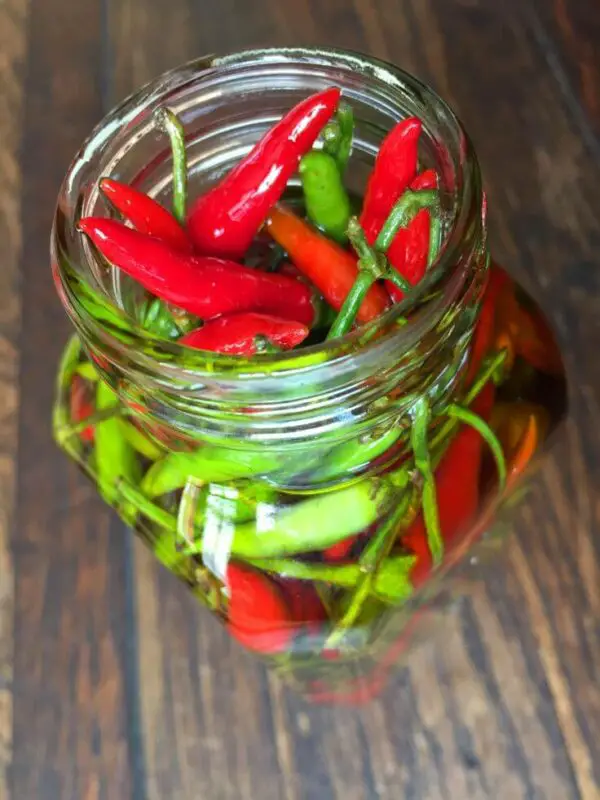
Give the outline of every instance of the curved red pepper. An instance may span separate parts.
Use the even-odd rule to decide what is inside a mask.
[[[427,268],[429,251],[431,223],[431,215],[429,210],[421,209],[407,227],[399,229],[387,252],[388,259],[394,268],[410,282],[413,286],[419,283],[423,277]],[[438,184],[438,176],[434,169],[429,169],[416,176],[410,185],[411,190],[436,189]],[[403,292],[399,287],[388,281],[386,286],[393,301],[398,302],[403,298]]]
[[[228,313],[253,310],[272,314],[308,325],[312,323],[315,315],[311,289],[303,283],[288,276],[263,272],[228,261],[210,257],[195,257],[174,250],[163,242],[133,230],[115,220],[88,217],[80,221],[79,227],[91,240],[108,261],[135,279],[154,295],[199,317],[205,319]]]
[[[353,255],[331,240],[324,236],[288,209],[281,206],[271,209],[265,226],[273,239],[285,249],[296,267],[314,283],[331,306],[336,310],[340,309],[358,274],[357,260]],[[367,322],[383,313],[390,304],[387,293],[381,285],[373,284],[359,310],[357,317],[360,322]]]
[[[479,480],[483,451],[483,441],[479,433],[470,426],[462,426],[454,438],[435,473],[439,519],[444,542],[448,545],[474,521],[479,505]],[[432,562],[423,517],[421,513],[402,537],[402,543],[417,556],[417,560],[411,572],[411,581],[416,588],[425,582],[431,573]],[[473,411],[485,419],[489,418],[494,401],[495,393],[495,386],[490,381],[482,391],[472,405]]]
[[[282,349],[290,349],[301,343],[310,332],[305,325],[270,315],[251,312],[246,312],[220,317],[209,321],[200,328],[190,332],[178,340],[178,342],[192,348],[234,355],[254,355],[257,351],[257,337],[265,337],[269,342]]]
[[[274,653],[284,651],[289,645],[294,634],[294,625],[289,608],[284,599],[278,586],[266,576],[251,569],[235,563],[229,563],[227,570],[227,584],[229,589],[228,630],[236,640],[248,648],[263,653]]]
[[[175,217],[154,199],[128,185],[109,178],[103,178],[100,182],[100,189],[113,205],[140,233],[144,233],[161,240],[178,250],[191,253],[193,249],[192,243],[187,234]]]
[[[369,242],[373,243],[393,207],[415,176],[417,168],[418,142],[422,127],[421,121],[414,116],[398,123],[385,137],[378,152],[366,189],[360,221]]]
[[[289,179],[297,169],[300,157],[310,149],[325,124],[335,112],[340,96],[340,88],[329,88],[306,99],[297,105],[266,133],[247,156],[215,187],[195,202],[188,217],[188,231],[200,253],[231,258],[240,258],[246,251],[272,207],[282,195]]]

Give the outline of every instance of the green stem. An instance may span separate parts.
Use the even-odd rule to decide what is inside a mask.
[[[254,339],[256,354],[277,354],[283,352],[283,350],[272,342],[268,337],[262,334],[257,334]]]
[[[177,116],[171,109],[161,106],[154,113],[154,119],[158,127],[169,136],[172,150],[173,166],[173,205],[174,215],[181,224],[185,224],[187,199],[187,161],[185,143],[185,136],[182,123]]]
[[[330,122],[323,131],[323,150],[333,156],[336,161],[341,176],[344,173],[352,150],[354,126],[354,115],[352,107],[348,103],[341,102],[336,113],[335,119]]]
[[[411,442],[414,454],[415,464],[423,479],[423,494],[422,498],[423,516],[427,533],[428,544],[434,565],[439,565],[442,559],[444,546],[440,527],[435,479],[432,467],[428,439],[428,431],[430,416],[430,409],[427,397],[422,397],[417,400],[413,410],[413,423],[411,431]]]
[[[413,287],[411,283],[405,278],[396,270],[392,268],[386,276],[386,279],[395,284],[405,294],[411,291]]]
[[[326,645],[329,649],[336,647],[343,639],[345,632],[354,625],[360,614],[365,602],[370,595],[380,567],[389,554],[398,534],[398,528],[410,508],[412,493],[410,491],[405,494],[396,510],[387,522],[382,526],[366,548],[361,557],[359,563],[362,576],[359,580],[345,612],[328,639]]]
[[[381,266],[381,257],[369,246],[364,232],[357,218],[351,217],[348,224],[348,237],[359,258],[359,272],[353,285],[348,293],[340,310],[326,337],[327,341],[342,336],[348,332],[352,326],[363,301],[374,282],[391,271]]]
[[[115,408],[109,408],[98,411],[75,423],[70,422],[61,424],[55,427],[55,435],[59,441],[61,443],[71,437],[79,434],[90,426],[93,427],[100,423],[113,418],[126,415],[128,413],[127,409]]]
[[[406,227],[419,211],[426,208],[435,209],[439,204],[439,193],[436,189],[414,191],[409,189],[402,195],[393,208],[383,226],[375,242],[375,249],[381,252],[386,252],[394,239],[399,228]]]
[[[117,482],[118,491],[129,504],[136,507],[138,512],[142,514],[150,520],[175,536],[177,533],[177,521],[174,516],[150,500],[135,486],[121,478]]]
[[[372,248],[368,242],[364,231],[357,217],[353,215],[348,222],[347,234],[350,241],[359,258],[359,268],[372,272],[376,279],[383,277],[385,269],[382,263],[386,265],[385,259]]]
[[[355,320],[359,310],[369,290],[376,280],[376,278],[370,271],[360,271],[338,314],[327,335],[326,340],[329,341],[335,338],[345,335],[351,328]]]
[[[498,476],[499,487],[502,491],[506,483],[507,471],[505,457],[500,443],[497,437],[486,421],[470,410],[461,406],[454,404],[450,404],[446,410],[449,417],[456,419],[470,426],[478,432],[488,445],[495,460]]]
[[[496,375],[506,359],[506,351],[502,350],[489,360],[485,362],[473,383],[464,398],[462,406],[470,406],[475,399],[480,393],[488,382]]]

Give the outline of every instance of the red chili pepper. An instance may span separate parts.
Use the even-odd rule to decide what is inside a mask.
[[[298,280],[274,273],[266,273],[231,262],[211,257],[197,257],[175,251],[163,242],[133,230],[115,220],[88,217],[80,221],[79,226],[111,264],[121,269],[145,287],[148,291],[166,301],[204,319],[228,313],[252,310],[269,313],[307,325],[311,324],[315,315],[310,288]]]
[[[387,135],[383,141],[379,150],[367,186],[360,221],[370,244],[374,241],[393,207],[415,176],[417,168],[418,142],[422,127],[421,121],[414,116],[398,123]]]
[[[300,157],[310,149],[325,124],[335,112],[340,96],[340,88],[329,88],[306,99],[297,105],[266,133],[247,156],[214,188],[195,202],[188,218],[189,233],[198,250],[205,254],[239,259],[244,254],[272,207],[282,195],[289,179],[297,169]]]
[[[74,375],[72,379],[70,390],[70,414],[72,423],[80,423],[93,414],[95,409],[88,392],[85,381],[78,375]],[[94,428],[90,426],[83,429],[79,435],[82,441],[90,443],[94,441]]]
[[[240,564],[230,563],[227,569],[227,582],[230,594],[228,617],[228,628],[233,637],[247,648],[263,653],[281,652],[287,648],[294,633],[294,626],[290,611],[277,585],[264,575]]]
[[[490,350],[493,344],[495,336],[495,323],[498,295],[502,288],[503,282],[492,268],[488,274],[487,284],[484,291],[480,310],[473,337],[465,381],[467,387],[471,385],[477,374],[486,355]]]
[[[431,223],[431,215],[429,210],[421,209],[407,227],[399,229],[387,252],[388,259],[398,272],[406,278],[413,286],[419,283],[423,277],[427,268],[429,251]],[[410,186],[411,190],[436,189],[438,184],[438,176],[434,169],[430,169],[423,172],[413,180]],[[388,281],[386,286],[394,302],[399,302],[403,296],[402,290],[394,284]]]
[[[352,549],[352,548],[358,536],[352,536],[335,543],[323,551],[323,555],[326,561],[330,562],[336,562],[345,560]]]
[[[483,451],[483,441],[479,433],[469,426],[462,426],[450,446],[436,470],[435,477],[440,526],[445,543],[450,544],[460,532],[466,532],[470,523],[474,520],[479,504],[479,480]],[[423,517],[421,513],[402,537],[402,543],[418,557],[411,573],[411,579],[415,588],[425,582],[431,571],[432,562]],[[474,402],[472,407],[475,412],[484,418],[489,418],[494,403],[495,389],[490,381]]]
[[[317,287],[331,306],[336,310],[340,309],[358,274],[357,259],[342,247],[318,232],[288,209],[278,206],[271,210],[266,222],[266,227],[273,239],[285,249],[293,262]],[[358,312],[359,322],[367,322],[383,313],[389,305],[389,298],[382,286],[375,284],[370,289]]]
[[[289,597],[291,612],[291,617],[296,624],[301,625],[307,625],[318,628],[321,622],[327,618],[327,614],[318,593],[313,585],[307,581],[286,579],[284,585],[286,596]]]
[[[140,233],[144,233],[163,241],[175,249],[184,252],[192,252],[193,246],[187,234],[174,216],[154,199],[128,185],[109,178],[103,178],[100,182],[100,189],[113,205]]]
[[[263,337],[278,348],[290,349],[301,343],[310,332],[305,325],[270,315],[248,312],[221,317],[211,320],[198,329],[190,332],[178,340],[180,344],[193,348],[234,355],[254,355],[257,351],[257,337]]]

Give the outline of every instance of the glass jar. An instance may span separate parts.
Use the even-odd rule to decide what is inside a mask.
[[[362,700],[380,689],[415,631],[424,631],[424,611],[447,603],[475,553],[496,540],[503,508],[511,503],[513,483],[500,493],[483,441],[448,411],[471,401],[474,329],[483,324],[482,297],[499,286],[508,311],[481,353],[488,419],[494,419],[508,458],[533,441],[535,453],[565,413],[564,375],[554,341],[536,305],[497,267],[490,269],[486,246],[485,204],[479,167],[470,141],[455,115],[430,89],[392,65],[356,53],[312,49],[267,49],[196,61],[164,75],[125,101],[100,123],[74,159],[60,192],[52,236],[52,267],[57,290],[76,330],[60,366],[53,427],[58,442],[95,482],[102,495],[153,551],[228,627],[233,637],[265,658],[315,701]],[[421,302],[406,324],[402,302],[373,323],[337,340],[282,354],[261,354],[250,360],[194,351],[146,332],[138,320],[142,289],[104,262],[76,230],[80,217],[107,213],[97,182],[106,175],[131,184],[168,205],[171,186],[170,149],[151,121],[154,109],[166,104],[180,116],[186,132],[191,196],[196,196],[218,181],[283,113],[306,96],[330,85],[339,86],[353,107],[356,121],[354,147],[348,171],[349,191],[360,198],[382,139],[399,119],[416,114],[423,123],[418,162],[439,172],[444,238],[441,254],[420,286]],[[430,443],[445,553],[434,569],[422,523],[423,470],[413,457],[417,406],[428,412],[425,431]],[[513,342],[525,318],[536,335],[537,362]],[[508,430],[518,408],[530,425],[533,418],[537,434],[526,441]],[[465,470],[451,488],[451,511],[443,471]]]

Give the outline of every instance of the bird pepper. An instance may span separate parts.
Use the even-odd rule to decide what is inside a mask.
[[[170,246],[161,241],[131,229],[119,222],[110,219],[89,217],[80,220],[79,227],[90,239],[109,262],[139,282],[150,292],[163,300],[205,320],[226,313],[246,311],[259,311],[310,325],[315,317],[311,289],[303,283],[288,276],[264,272],[218,258],[193,256],[173,250]]]
[[[281,206],[277,206],[270,211],[266,224],[266,228],[274,240],[286,250],[294,265],[314,283],[331,306],[338,311],[352,288],[358,275],[357,260],[353,255],[336,243],[324,236],[291,211]],[[383,287],[376,284],[371,287],[358,312],[358,320],[363,323],[375,318],[385,311],[390,305],[389,297]]]
[[[188,231],[197,249],[201,254],[237,259],[242,257],[261,226],[270,210],[283,194],[289,179],[297,169],[300,159],[312,146],[324,126],[334,113],[340,97],[340,90],[334,87],[315,94],[301,102],[270,129],[251,151],[218,185],[196,200],[188,217]]]
[[[140,233],[144,233],[161,240],[178,250],[190,253],[194,249],[186,232],[173,215],[154,199],[128,185],[106,177],[101,179],[99,186],[103,194],[110,202]]]
[[[412,117],[398,123],[385,137],[378,152],[373,169],[368,180],[362,210],[359,221],[370,243],[374,241],[393,207],[415,177],[417,168],[418,142],[422,128],[422,123],[418,118]]]
[[[227,625],[229,631],[236,640],[249,649],[263,653],[274,653],[286,651],[294,634],[294,627],[290,609],[276,583],[265,575],[241,564],[230,562],[227,568],[227,585],[229,592],[228,618]]]
[[[179,343],[192,348],[234,355],[255,355],[260,349],[260,341],[264,340],[275,348],[286,350],[295,347],[307,337],[309,330],[305,325],[270,315],[251,312],[245,312],[219,317],[209,321],[202,326],[179,339]]]

